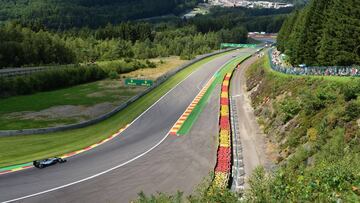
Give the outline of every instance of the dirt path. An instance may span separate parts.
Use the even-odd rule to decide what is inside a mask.
[[[236,70],[231,83],[230,93],[232,97],[236,104],[238,119],[238,123],[243,151],[244,166],[245,172],[245,188],[249,187],[248,186],[247,180],[250,176],[252,172],[256,167],[260,165],[270,168],[272,164],[269,158],[269,154],[266,149],[267,149],[266,139],[261,130],[256,120],[246,88],[246,70],[259,58],[253,57],[241,64],[240,68]]]

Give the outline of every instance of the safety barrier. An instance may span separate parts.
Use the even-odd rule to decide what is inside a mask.
[[[60,70],[62,69],[75,67],[78,65],[76,64],[69,64],[67,65],[48,66],[38,67],[34,67],[16,68],[6,68],[0,69],[0,77],[12,77],[24,75],[30,75],[34,73],[46,71],[51,70]]]
[[[217,153],[217,161],[215,169],[215,173],[213,183],[213,188],[226,188],[229,184],[230,177],[231,173],[232,158],[231,141],[230,118],[229,109],[229,82],[231,78],[232,73],[227,73],[222,83],[221,90],[221,96],[220,101],[221,105],[220,109],[219,128],[220,126],[219,135],[219,145]]]
[[[240,192],[244,189],[245,179],[245,173],[243,155],[242,147],[239,128],[238,123],[238,119],[235,101],[231,97],[230,99],[230,109],[231,119],[232,141],[233,155],[232,178],[232,184],[231,189],[236,192]]]
[[[236,105],[235,100],[232,96],[229,100],[230,112],[230,120],[232,144],[232,152],[233,158],[231,174],[232,182],[231,186],[231,190],[235,192],[240,192],[244,190],[245,180],[245,174],[243,150],[241,142],[239,126],[238,122],[239,120],[237,113]],[[238,64],[238,68],[240,68],[240,64]]]
[[[275,71],[291,75],[303,75],[324,76],[334,76],[355,77],[360,77],[360,67],[358,66],[337,66],[315,67],[303,67],[305,68],[297,67],[283,67],[274,63],[273,60],[273,49],[269,49],[268,54],[269,59],[271,68]]]

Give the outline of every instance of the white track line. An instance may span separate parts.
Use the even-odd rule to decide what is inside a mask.
[[[162,140],[148,150],[137,156],[121,164],[109,169],[91,176],[74,182],[57,187],[47,190],[29,195],[14,199],[8,200],[1,203],[8,203],[17,201],[33,197],[44,194],[61,189],[89,180],[110,172],[114,170],[124,166],[144,156],[153,150],[166,140],[165,139],[169,136],[169,131],[163,138]],[[164,95],[152,105],[145,111],[141,114],[133,121],[129,124],[128,128],[137,120],[159,102],[167,95],[180,85],[182,83],[195,73],[201,69],[200,67],[199,69],[193,72],[175,86]],[[227,63],[227,62],[223,65],[222,65],[220,69],[222,69]],[[201,66],[203,66],[207,64],[207,63],[203,65]]]

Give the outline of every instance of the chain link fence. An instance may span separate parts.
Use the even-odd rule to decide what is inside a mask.
[[[285,67],[280,65],[280,62],[277,55],[274,53],[274,49],[269,49],[268,54],[270,62],[271,68],[276,71],[279,72],[286,74],[297,75],[303,75],[324,76],[334,76],[355,77],[360,77],[360,66],[335,66],[313,67]]]

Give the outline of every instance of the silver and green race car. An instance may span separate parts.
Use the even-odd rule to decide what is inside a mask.
[[[50,158],[42,160],[39,160],[33,161],[33,165],[37,168],[45,168],[45,167],[53,165],[59,163],[65,163],[66,161],[66,160],[61,158],[55,157],[54,158]]]

